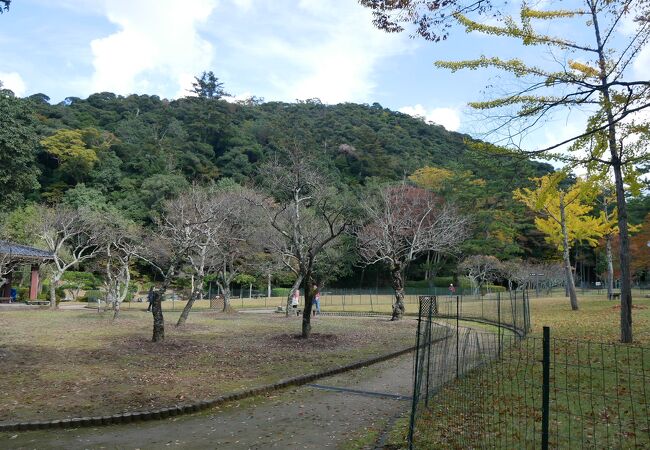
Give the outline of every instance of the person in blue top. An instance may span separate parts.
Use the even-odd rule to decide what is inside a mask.
[[[314,297],[313,295],[313,315],[320,314],[320,301],[321,295],[317,285],[315,283],[313,286]]]

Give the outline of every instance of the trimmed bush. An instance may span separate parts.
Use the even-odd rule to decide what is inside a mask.
[[[103,299],[104,295],[102,291],[98,290],[88,290],[84,296],[78,298],[78,301],[83,302],[96,302],[98,298]]]
[[[291,293],[292,289],[290,288],[273,288],[272,290],[272,294],[270,294],[274,297],[286,297]]]

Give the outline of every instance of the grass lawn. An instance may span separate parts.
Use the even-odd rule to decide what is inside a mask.
[[[287,318],[279,314],[225,314],[205,311],[191,313],[187,324],[180,329],[173,326],[180,312],[166,312],[166,340],[160,344],[150,343],[152,323],[151,315],[141,310],[123,310],[121,318],[113,323],[110,312],[98,312],[92,309],[55,311],[39,310],[7,311],[0,313],[0,421],[65,418],[82,415],[97,415],[171,405],[214,397],[245,387],[255,386],[360,360],[413,345],[416,323],[412,320],[392,322],[382,318],[362,318],[318,317],[313,320],[313,337],[307,341],[295,338],[301,327],[301,318]]]
[[[617,302],[607,301],[604,295],[579,297],[580,311],[572,311],[565,297],[531,298],[532,334],[524,342],[513,345],[500,361],[490,363],[451,383],[433,397],[430,409],[420,409],[416,432],[416,448],[473,448],[485,446],[499,448],[538,448],[541,444],[542,344],[541,338],[543,325],[551,326],[551,341],[550,448],[650,448],[650,298],[634,298],[633,324],[635,342],[631,345],[618,345],[620,312]],[[392,448],[403,448],[406,444],[408,419],[402,419],[393,430],[388,441]]]

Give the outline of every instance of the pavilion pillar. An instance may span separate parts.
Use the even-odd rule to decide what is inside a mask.
[[[38,295],[39,279],[39,265],[31,265],[31,279],[29,297],[30,300],[36,300]]]

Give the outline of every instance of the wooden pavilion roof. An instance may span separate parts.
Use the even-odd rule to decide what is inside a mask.
[[[13,243],[8,241],[0,240],[0,256],[8,256],[12,259],[26,261],[35,261],[42,262],[53,259],[53,254],[48,251],[20,244]]]

